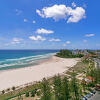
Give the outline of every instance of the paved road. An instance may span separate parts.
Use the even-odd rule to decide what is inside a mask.
[[[100,100],[100,95],[97,91],[97,93],[89,99],[87,100]]]
[[[100,60],[96,58],[94,58],[94,60],[97,64],[97,67],[100,68]]]

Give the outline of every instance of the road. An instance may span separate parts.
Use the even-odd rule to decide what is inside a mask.
[[[100,100],[100,95],[97,91],[97,93],[89,99],[87,100]]]
[[[92,59],[97,63],[97,67],[100,68],[100,60],[97,58]]]

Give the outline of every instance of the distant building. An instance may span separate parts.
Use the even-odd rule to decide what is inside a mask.
[[[73,50],[72,53],[73,55],[77,55],[79,52],[79,50],[77,49]]]
[[[100,52],[97,52],[98,57],[100,58]]]
[[[72,51],[72,54],[75,55],[79,54],[83,54],[81,50],[76,49]]]
[[[80,50],[76,49],[72,51],[72,54],[75,55],[79,54],[88,55],[88,50]]]
[[[90,54],[87,52],[89,51],[85,49],[84,51],[83,49],[83,54],[86,55]]]

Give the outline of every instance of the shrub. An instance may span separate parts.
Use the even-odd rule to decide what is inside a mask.
[[[10,92],[10,88],[9,87],[6,91],[8,92],[9,90]]]
[[[18,100],[23,100],[22,94],[20,92],[18,95]]]
[[[39,95],[41,94],[39,90],[36,94],[38,95],[36,96],[41,96]]]
[[[2,93],[3,94],[6,92],[3,90]]]
[[[28,97],[29,97],[29,92],[26,92],[25,96]]]
[[[35,91],[32,91],[31,93],[31,97],[34,97],[35,95]]]
[[[14,85],[12,88],[13,92],[15,89]]]

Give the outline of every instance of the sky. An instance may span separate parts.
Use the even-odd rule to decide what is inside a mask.
[[[98,0],[48,0],[0,0],[0,49],[100,49],[100,5],[99,7],[100,1]]]

